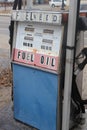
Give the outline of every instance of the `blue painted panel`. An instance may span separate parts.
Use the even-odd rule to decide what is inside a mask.
[[[25,123],[35,127],[39,129],[40,130],[56,130],[56,116],[57,98],[58,78],[58,75],[31,68],[15,64],[13,64],[13,74],[14,92],[14,114],[15,118]]]

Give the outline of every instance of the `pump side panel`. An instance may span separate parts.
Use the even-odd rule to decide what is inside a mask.
[[[57,99],[58,79],[58,75],[47,72],[42,71],[40,70],[34,69],[27,67],[15,64],[13,64],[13,73],[14,91],[14,115],[16,119],[21,121],[32,126],[37,128],[41,130],[56,130],[56,115]]]

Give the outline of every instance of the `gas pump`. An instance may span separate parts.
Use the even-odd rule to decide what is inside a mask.
[[[73,110],[76,112],[76,108],[79,108],[83,111],[78,111],[73,118],[80,114],[85,112],[84,104],[86,104],[87,102],[86,100],[82,100],[80,95],[78,91],[78,88],[75,81],[76,80],[77,70],[81,70],[83,69],[87,61],[86,48],[82,50],[82,51],[76,58],[77,60],[81,53],[86,57],[78,66],[76,71],[73,73],[73,68],[75,61],[73,60],[71,64],[69,59],[66,59],[67,55],[68,54],[75,56],[75,53],[72,53],[73,49],[74,51],[75,33],[76,23],[72,22],[73,24],[71,29],[75,28],[74,29],[69,36],[69,27],[71,26],[68,22],[68,16],[69,12],[64,10],[60,11],[50,11],[38,10],[32,9],[32,3],[30,0],[30,6],[28,0],[27,7],[29,4],[29,8],[26,10],[18,10],[14,7],[11,18],[12,18],[10,29],[12,33],[10,41],[12,53],[11,52],[12,58],[13,81],[13,91],[14,113],[14,118],[33,127],[40,130],[67,130],[69,129],[69,118],[73,116],[72,112]],[[71,79],[67,79],[66,78],[67,67],[66,63],[68,61],[69,65],[72,64],[73,65],[68,67],[72,69],[68,75]],[[73,39],[72,44],[67,45],[67,36],[71,38],[68,42]],[[85,24],[84,20],[81,19],[80,23],[84,23]],[[64,121],[66,117],[68,124]],[[70,85],[66,89],[66,84]],[[75,21],[77,16],[74,15]],[[73,96],[74,91],[77,93]],[[76,1],[76,9],[78,2]],[[65,50],[71,51],[69,53]],[[71,2],[74,6],[75,3]],[[84,28],[87,28],[86,24]],[[72,107],[70,109],[70,103]],[[69,114],[68,111],[68,106],[69,108]],[[71,80],[74,81],[70,83]],[[77,101],[77,96],[79,98]],[[70,113],[71,110],[71,115]],[[66,81],[67,80],[67,84]]]
[[[30,18],[30,22],[18,22],[17,34],[16,43],[13,48],[13,74],[14,85],[18,85],[16,86],[18,87],[14,86],[14,106],[15,118],[27,123],[28,124],[35,127],[35,128],[44,130],[45,129],[50,130],[52,127],[52,129],[56,129],[56,109],[57,95],[58,87],[57,89],[58,83],[58,67],[59,57],[58,59],[59,53],[60,45],[63,33],[63,28],[61,25],[61,14],[53,13],[52,14],[47,12],[36,12],[31,11],[33,12],[27,12],[28,17],[28,21]],[[40,18],[42,14],[42,18],[45,14],[45,16],[44,20],[47,20],[48,23],[42,24],[44,23],[31,22],[31,15],[32,17],[32,21],[36,20],[37,14],[38,14]],[[17,12],[19,11],[15,12],[18,13],[15,15],[18,15],[17,19],[19,19],[23,14],[23,12]],[[52,21],[51,21],[48,17],[48,15],[53,18]],[[27,16],[25,11],[24,14],[23,18]],[[21,82],[17,84],[17,80],[21,80]],[[21,91],[19,91],[19,86],[21,87]],[[51,25],[49,24],[50,21],[53,24]],[[21,103],[17,104],[17,101]],[[14,18],[14,13],[13,16]]]
[[[56,115],[57,99],[58,85],[58,73],[59,55],[63,34],[64,27],[62,26],[61,21],[62,20],[61,13],[45,11],[31,10],[23,10],[16,10],[18,11],[13,11],[12,18],[14,22],[14,33],[13,46],[12,53],[13,55],[12,60],[13,76],[14,92],[13,90],[14,96],[14,114],[15,118],[38,129],[45,130],[43,129],[48,130],[52,129],[56,130]]]

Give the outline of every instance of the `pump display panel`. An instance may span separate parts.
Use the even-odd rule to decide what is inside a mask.
[[[19,22],[18,25],[17,36],[16,40],[16,44],[14,48],[14,55],[13,60],[18,62],[26,64],[40,67],[56,71],[58,70],[59,54],[60,45],[62,37],[62,26],[50,25],[45,24],[33,23]]]
[[[15,43],[13,46],[13,61],[17,62],[20,64],[24,64],[29,65],[34,67],[38,67],[44,69],[51,70],[57,72],[58,72],[59,56],[60,47],[62,39],[63,29],[62,25],[61,24],[61,14],[46,12],[27,12],[19,11],[21,12],[15,11],[13,11],[12,19],[16,21],[17,27],[16,34]]]

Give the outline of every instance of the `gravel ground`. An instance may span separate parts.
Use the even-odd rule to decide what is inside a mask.
[[[12,108],[13,104],[11,101],[9,103],[5,105],[1,110],[0,108],[0,130],[31,130],[31,128],[29,126],[25,125],[24,124],[19,122],[14,119],[13,114]]]

